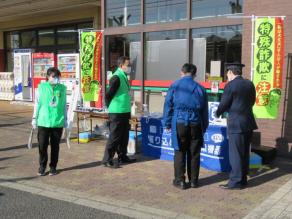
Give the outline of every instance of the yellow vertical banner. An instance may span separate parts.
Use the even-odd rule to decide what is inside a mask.
[[[82,32],[81,37],[80,53],[81,71],[81,86],[82,96],[84,101],[98,101],[100,92],[100,81],[99,83],[100,75],[100,67],[101,51],[101,42],[102,44],[101,38],[102,34],[95,32]]]
[[[257,18],[255,24],[255,35],[254,58],[254,73],[253,82],[256,88],[256,102],[253,109],[254,114],[256,118],[271,119],[276,119],[278,115],[279,106],[281,97],[282,79],[283,66],[284,52],[284,47],[283,22],[281,18]]]

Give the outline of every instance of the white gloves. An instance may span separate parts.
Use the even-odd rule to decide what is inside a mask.
[[[31,124],[33,129],[37,129],[37,122],[35,118],[33,118]]]

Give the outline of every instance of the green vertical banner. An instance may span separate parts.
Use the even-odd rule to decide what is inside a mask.
[[[100,68],[96,67],[97,59],[101,57],[99,53],[101,53],[100,49],[95,48],[100,48],[101,44],[101,34],[96,32],[82,32],[81,35],[80,51],[81,73],[81,88],[82,96],[84,101],[98,101],[100,94],[100,88],[101,88],[98,75],[96,75],[100,73],[95,70]]]
[[[254,67],[253,82],[256,88],[256,102],[253,109],[254,114],[256,118],[271,119],[276,119],[278,115],[279,106],[281,98],[282,78],[283,69],[284,49],[284,33],[283,20],[280,18],[257,18],[255,24],[255,35],[254,58]]]

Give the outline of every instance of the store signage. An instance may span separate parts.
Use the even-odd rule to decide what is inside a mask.
[[[256,118],[272,119],[276,119],[278,115],[278,111],[281,97],[282,79],[283,70],[284,50],[284,27],[282,18],[257,18],[255,24],[255,35],[254,58],[254,73],[253,82],[255,86],[256,90],[256,102],[253,109]]]
[[[211,137],[212,140],[216,143],[220,143],[224,141],[224,138],[222,134],[213,134]]]
[[[218,93],[219,91],[219,82],[213,81],[211,83],[211,93]]]
[[[225,118],[220,117],[216,117],[216,112],[219,105],[219,102],[210,102],[208,103],[209,113],[209,125],[218,126],[226,126],[227,124],[227,122]]]
[[[205,134],[204,135],[204,145],[201,150],[201,155],[200,159],[201,163],[201,166],[210,170],[228,172],[231,168],[229,162],[229,148],[227,134],[227,128],[223,126],[217,126],[209,125]]]
[[[81,63],[81,86],[82,96],[84,101],[98,101],[100,94],[101,87],[100,84],[101,59],[102,34],[101,32],[82,32],[81,35],[80,61]]]

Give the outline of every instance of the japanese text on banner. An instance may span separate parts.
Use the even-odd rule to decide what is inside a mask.
[[[98,101],[101,87],[100,86],[100,75],[101,67],[100,69],[101,63],[101,51],[102,37],[102,33],[98,32],[83,32],[81,35],[81,47],[80,51],[81,63],[81,85],[83,100],[86,101]]]
[[[256,102],[253,110],[256,117],[257,118],[273,119],[277,118],[278,114],[279,105],[281,97],[282,77],[283,68],[284,50],[284,37],[283,33],[284,29],[283,24],[283,20],[280,18],[257,18],[255,26],[255,36],[254,59],[254,73],[253,82],[256,88]]]

